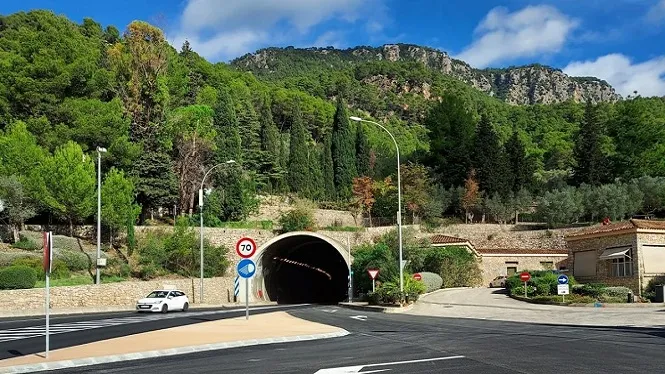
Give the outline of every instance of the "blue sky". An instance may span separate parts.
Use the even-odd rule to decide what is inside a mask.
[[[636,90],[644,96],[665,95],[665,0],[560,0],[542,1],[520,0],[409,0],[159,0],[117,0],[110,2],[99,2],[68,0],[6,0],[0,3],[0,14],[39,8],[50,9],[77,22],[90,16],[104,25],[113,24],[121,30],[131,21],[137,19],[148,21],[164,29],[169,41],[178,48],[186,38],[199,53],[213,61],[225,61],[266,46],[333,46],[343,48],[359,45],[379,45],[399,42],[425,45],[440,49],[477,67],[501,67],[537,62],[557,67],[572,75],[591,75],[607,80],[624,96]]]

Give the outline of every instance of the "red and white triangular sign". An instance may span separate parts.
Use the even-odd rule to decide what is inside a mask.
[[[374,280],[377,276],[379,272],[379,269],[368,269],[369,276]]]

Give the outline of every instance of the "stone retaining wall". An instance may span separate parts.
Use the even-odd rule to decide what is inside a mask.
[[[132,281],[95,285],[72,286],[62,287],[51,287],[50,292],[51,308],[72,308],[122,306],[133,307],[137,300],[149,294],[152,290],[172,286],[181,290],[187,294],[191,304],[198,303],[200,279],[166,279],[168,280]],[[34,289],[10,290],[0,291],[0,311],[32,310],[44,308],[45,288],[36,288]],[[204,279],[204,303],[214,305],[229,303],[228,294],[233,301],[233,277],[218,277],[214,278]]]

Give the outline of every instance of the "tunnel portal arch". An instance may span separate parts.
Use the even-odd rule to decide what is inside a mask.
[[[261,300],[283,303],[336,303],[345,299],[348,294],[348,281],[350,265],[353,260],[346,246],[331,237],[316,232],[298,231],[279,235],[260,245],[254,257],[257,266],[256,275],[253,281],[253,293]]]

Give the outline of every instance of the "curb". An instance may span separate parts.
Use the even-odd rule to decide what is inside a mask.
[[[24,373],[80,367],[118,362],[187,354],[242,347],[282,343],[296,342],[327,339],[341,337],[349,335],[351,333],[341,328],[340,331],[332,333],[314,334],[289,337],[281,337],[261,339],[245,340],[213,344],[202,345],[150,351],[117,355],[84,358],[73,360],[57,361],[39,364],[29,364],[3,368],[0,368],[0,373]]]
[[[510,295],[510,297],[516,300],[533,304],[562,306],[580,308],[608,308],[631,309],[653,309],[665,307],[665,304],[647,303],[605,303],[601,302],[595,303],[580,303],[544,301],[534,300],[514,295]]]
[[[338,306],[354,310],[368,311],[382,313],[388,313],[386,314],[395,313],[400,313],[408,311],[412,309],[415,304],[410,304],[405,307],[390,307],[384,306],[362,305],[356,305],[345,303],[339,303]]]

